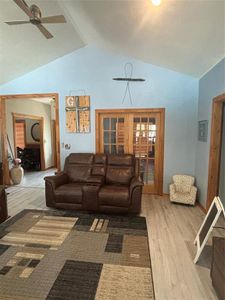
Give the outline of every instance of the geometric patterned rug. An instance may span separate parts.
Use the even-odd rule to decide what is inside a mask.
[[[68,300],[89,300],[93,299],[102,300],[154,299],[154,293],[151,269],[146,222],[145,217],[136,217],[95,214],[87,214],[69,211],[56,211],[24,210],[19,214],[0,225],[0,300],[39,300],[46,299],[51,300],[55,299]]]

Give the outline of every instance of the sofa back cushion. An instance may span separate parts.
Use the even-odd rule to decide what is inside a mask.
[[[95,154],[89,153],[71,153],[67,158],[69,164],[78,164],[91,165],[93,163],[94,155]]]
[[[92,169],[92,175],[105,176],[106,168],[106,164],[107,158],[105,154],[95,154],[94,159],[94,163]]]
[[[70,182],[86,182],[88,177],[91,175],[91,171],[93,162],[94,155],[89,153],[74,153],[69,155],[66,159],[64,171],[67,173]]]
[[[106,172],[106,183],[109,184],[118,184],[127,185],[129,184],[131,179],[135,174],[135,159],[133,155],[128,154],[126,155],[120,155],[122,156],[116,155],[108,155],[107,169]]]

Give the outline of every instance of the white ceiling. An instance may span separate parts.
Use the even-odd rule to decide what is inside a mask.
[[[92,45],[117,53],[137,58],[143,61],[195,76],[199,77],[207,71],[225,56],[225,0],[162,0],[162,4],[158,7],[154,7],[149,0],[84,0],[80,1],[74,0],[26,0],[29,5],[35,3],[41,8],[44,16],[58,14],[65,14],[68,24],[52,25],[45,26],[54,34],[54,39],[50,40],[44,39],[38,30],[31,25],[9,26],[2,22],[5,21],[26,19],[26,15],[20,10],[12,0],[0,0],[0,67],[1,71],[0,76],[0,82],[4,82],[16,77],[87,44]]]
[[[47,63],[57,58],[73,51],[85,45],[81,39],[80,36],[68,19],[66,24],[59,24],[53,25],[46,24],[46,28],[54,35],[53,39],[48,40],[31,24],[13,26],[9,26],[3,22],[7,21],[20,20],[28,20],[27,15],[11,0],[0,0],[0,83],[6,82],[15,78]],[[47,0],[26,0],[27,4],[30,5],[35,2],[41,9],[43,16],[62,14],[63,12],[57,1]]]

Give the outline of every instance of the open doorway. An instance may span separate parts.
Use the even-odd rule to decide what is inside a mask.
[[[10,176],[10,162],[15,158],[20,158],[22,166],[25,172],[24,180],[21,183],[22,186],[36,186],[34,187],[44,186],[43,178],[48,175],[54,174],[55,170],[60,170],[59,135],[58,97],[58,94],[38,94],[32,95],[14,95],[0,96],[1,116],[0,114],[1,132],[2,158],[3,176],[3,183],[9,185],[12,183]]]
[[[7,121],[7,137],[10,153],[9,151],[9,156],[21,159],[21,165],[25,171],[45,171],[45,162],[44,139],[44,118],[40,116],[21,114],[16,113],[12,112],[12,124],[10,118]],[[54,164],[54,160],[52,158],[52,168],[56,167]],[[8,101],[6,105],[6,111],[8,112],[7,108],[10,101]],[[13,141],[12,139],[11,130],[13,126]],[[14,149],[12,149],[12,142],[14,145]],[[53,157],[55,153],[52,151]]]
[[[222,186],[225,182],[221,183],[222,180],[225,179],[222,169],[225,165],[223,161],[225,159],[225,155],[221,155],[225,150],[225,113],[224,109],[225,103],[225,94],[221,95],[213,99],[212,109],[211,128],[210,149],[209,162],[208,181],[207,204],[207,210],[208,210],[215,196],[223,194]],[[225,199],[222,199],[222,200],[225,205]]]

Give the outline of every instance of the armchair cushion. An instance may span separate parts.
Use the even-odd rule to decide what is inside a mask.
[[[177,192],[185,193],[189,193],[192,185],[194,184],[194,177],[186,175],[175,175],[174,174],[173,179],[176,189]]]

